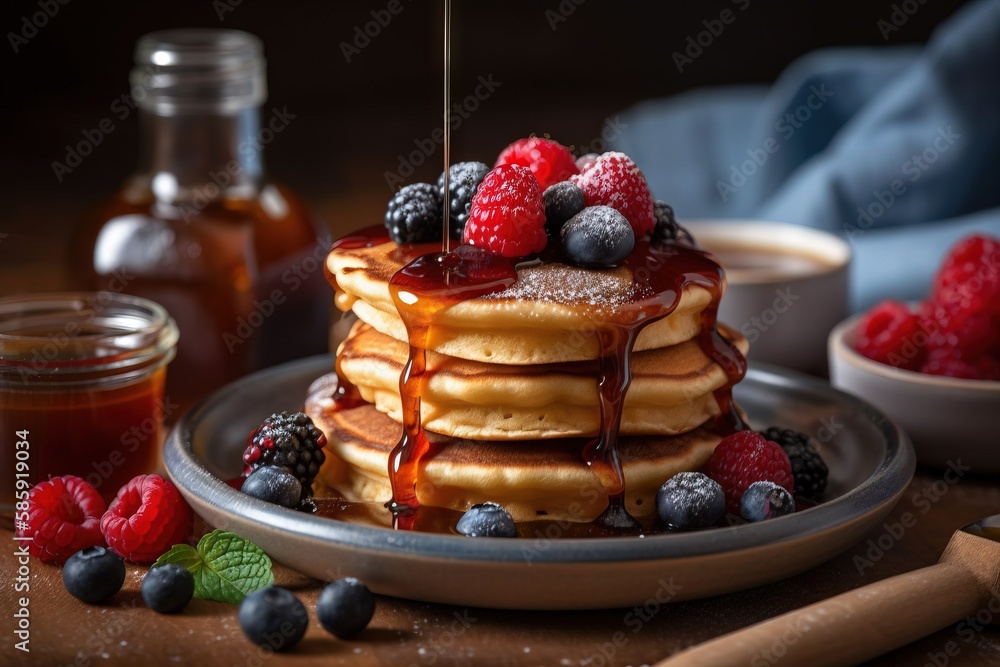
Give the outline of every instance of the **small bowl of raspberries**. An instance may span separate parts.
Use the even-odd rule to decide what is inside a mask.
[[[917,302],[884,301],[840,323],[830,334],[828,349],[832,384],[868,401],[896,420],[912,438],[920,464],[978,474],[1000,473],[1000,437],[996,419],[1000,411],[1000,239],[980,234],[964,238],[948,252],[925,299]]]

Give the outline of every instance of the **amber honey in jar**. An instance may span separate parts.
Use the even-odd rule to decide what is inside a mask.
[[[0,512],[9,525],[16,499],[23,499],[31,486],[52,476],[71,474],[87,479],[108,502],[124,484],[136,475],[157,470],[164,420],[178,409],[164,393],[167,365],[173,357],[179,331],[163,307],[145,299],[105,291],[98,293],[37,294],[0,299]]]
[[[138,40],[129,96],[138,109],[140,148],[138,168],[121,189],[93,214],[79,230],[75,255],[87,290],[116,289],[161,303],[180,327],[181,337],[168,381],[168,395],[184,407],[224,384],[261,367],[326,351],[331,302],[321,266],[330,245],[322,226],[288,188],[273,183],[264,172],[263,148],[292,135],[298,110],[279,104],[262,108],[267,95],[262,43],[250,34],[234,30],[188,29],[150,33]]]

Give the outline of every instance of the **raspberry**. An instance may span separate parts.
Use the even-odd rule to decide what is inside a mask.
[[[781,446],[752,431],[740,431],[723,439],[702,471],[721,485],[726,497],[726,508],[731,514],[740,515],[741,501],[743,494],[752,483],[759,481],[770,481],[783,487],[790,493],[794,491],[794,480],[789,459]]]
[[[506,165],[517,165],[528,167],[537,180],[541,191],[554,184],[566,180],[571,176],[579,173],[575,160],[568,148],[550,139],[532,137],[517,140],[505,148],[498,157],[494,167]]]
[[[927,360],[920,368],[920,372],[931,375],[943,376],[955,378],[979,380],[988,378],[984,377],[982,373],[976,365],[970,362],[951,357],[941,357]]]
[[[994,316],[983,310],[968,312],[948,312],[947,307],[937,304],[928,305],[931,320],[926,320],[926,326],[934,333],[929,337],[928,350],[928,357],[953,355],[957,358],[966,360],[975,359],[998,348],[998,331],[1000,331],[1000,316]]]
[[[111,550],[126,559],[141,564],[151,563],[176,544],[185,542],[191,534],[193,526],[193,514],[190,507],[173,484],[156,474],[137,476],[122,487],[101,519],[100,528]]]
[[[872,360],[895,367],[916,370],[922,364],[924,349],[915,342],[919,328],[918,317],[902,302],[886,300],[871,308],[862,319],[859,326],[855,348],[859,353]]]
[[[327,441],[325,436],[305,413],[299,412],[291,414],[283,412],[269,416],[258,428],[251,432],[243,457],[245,465],[244,476],[248,475],[264,466],[279,466],[287,468],[298,480],[304,497],[312,496],[312,483],[325,459],[324,447]]]
[[[1000,381],[1000,354],[995,355],[985,355],[976,360],[976,366],[983,379],[989,380]]]
[[[1000,240],[985,236],[972,236],[961,241],[949,252],[935,278],[931,294],[920,310],[920,325],[927,333],[927,353],[919,368],[924,373],[970,379],[991,379],[997,375],[995,361],[1000,354],[1000,254]]]
[[[631,158],[620,152],[603,153],[586,171],[569,179],[584,191],[586,206],[604,205],[616,209],[626,217],[633,228],[636,238],[641,238],[652,232],[656,224],[653,202],[646,179]]]
[[[994,313],[1000,312],[1000,240],[987,236],[977,235],[966,238],[953,247],[942,264],[935,279],[930,301],[944,302],[949,295],[953,300],[953,304],[962,307],[979,309],[990,304]],[[956,293],[947,295],[951,291]]]
[[[486,249],[494,253],[510,258],[520,257],[541,251],[547,243],[544,200],[538,182],[527,167],[511,164],[497,167],[487,174],[473,198],[470,213],[463,235],[463,242]]]
[[[942,347],[933,349],[928,358],[920,368],[920,372],[933,375],[979,380],[1000,380],[1000,357],[986,353],[977,357],[963,357],[961,351],[957,348]]]
[[[886,301],[871,309],[861,321],[856,348],[863,355],[886,364],[930,374],[969,379],[997,379],[1000,375],[1000,240],[982,234],[965,239],[952,248],[935,277],[930,296],[914,315],[902,302]]]
[[[103,546],[105,542],[100,529],[100,519],[105,510],[105,503],[94,487],[79,477],[67,475],[53,478],[33,486],[28,495],[27,522],[22,524],[19,513],[17,536],[34,538],[26,546],[29,553],[43,562],[53,564],[63,564],[75,553],[87,547]]]

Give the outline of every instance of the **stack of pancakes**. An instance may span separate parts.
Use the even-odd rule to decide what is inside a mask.
[[[585,444],[597,436],[600,424],[598,342],[594,332],[611,312],[632,302],[634,285],[630,269],[585,269],[558,263],[542,263],[518,268],[518,279],[508,290],[458,303],[437,314],[427,340],[426,373],[420,389],[422,424],[433,447],[420,465],[416,492],[421,504],[464,511],[474,504],[490,501],[503,505],[516,521],[543,519],[593,521],[607,506],[607,495],[597,474],[581,457]],[[307,402],[307,412],[327,435],[329,454],[320,478],[348,501],[383,503],[391,497],[387,458],[403,432],[399,380],[409,354],[406,329],[390,294],[389,280],[408,260],[395,243],[388,242],[360,248],[338,247],[326,260],[340,310],[352,310],[359,319],[338,350],[337,369],[342,383],[354,388],[361,401],[336,402],[334,381],[317,382]],[[700,468],[721,439],[713,427],[720,411],[713,393],[729,383],[725,369],[705,356],[698,341],[704,309],[712,304],[712,293],[700,286],[688,283],[673,313],[644,327],[636,339],[631,361],[632,381],[624,402],[618,446],[626,483],[625,508],[637,518],[654,513],[656,489],[673,474]],[[745,354],[747,341],[734,331],[720,326],[720,332]]]

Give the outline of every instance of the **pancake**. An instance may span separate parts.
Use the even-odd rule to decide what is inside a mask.
[[[520,440],[595,436],[599,431],[600,412],[597,382],[600,367],[597,361],[518,366],[479,362],[427,352],[428,381],[421,388],[422,423],[427,430],[454,437],[487,440]],[[706,357],[696,339],[669,347],[635,353],[632,359],[632,382],[625,399],[620,432],[625,435],[673,435],[692,430],[720,412],[713,393],[729,381],[723,368]],[[357,387],[362,398],[401,424],[402,420],[398,381],[407,360],[408,346],[359,321],[338,350],[338,368],[343,377]],[[748,347],[745,337],[724,326],[721,330],[745,354]]]
[[[476,361],[520,365],[592,360],[601,354],[595,331],[608,321],[620,318],[625,306],[639,296],[629,268],[588,269],[552,262],[518,268],[518,281],[506,291],[460,302],[436,315],[427,348],[454,357]],[[336,288],[336,304],[342,311],[353,310],[361,320],[384,334],[406,343],[407,333],[389,291],[389,280],[409,259],[397,244],[389,242],[361,248],[339,247],[329,253],[326,264]],[[712,302],[712,293],[705,287],[690,283],[684,290],[673,313],[644,327],[633,346],[638,351],[671,346],[692,339],[701,329],[701,312]]]
[[[517,522],[543,518],[584,523],[595,519],[607,506],[607,495],[596,473],[580,459],[585,437],[515,442],[478,441],[427,433],[434,447],[419,465],[417,496],[422,504],[464,511],[474,504],[489,501],[501,503]],[[388,455],[400,437],[400,425],[369,404],[336,410],[332,396],[337,381],[332,374],[317,381],[310,390],[305,411],[328,437],[327,460],[320,473],[320,481],[350,501],[370,503],[385,502],[392,494],[387,472]],[[679,436],[627,436],[620,439],[619,449],[626,481],[626,508],[633,516],[642,517],[655,513],[655,493],[663,482],[677,472],[699,469],[708,459],[721,438],[704,425]]]

